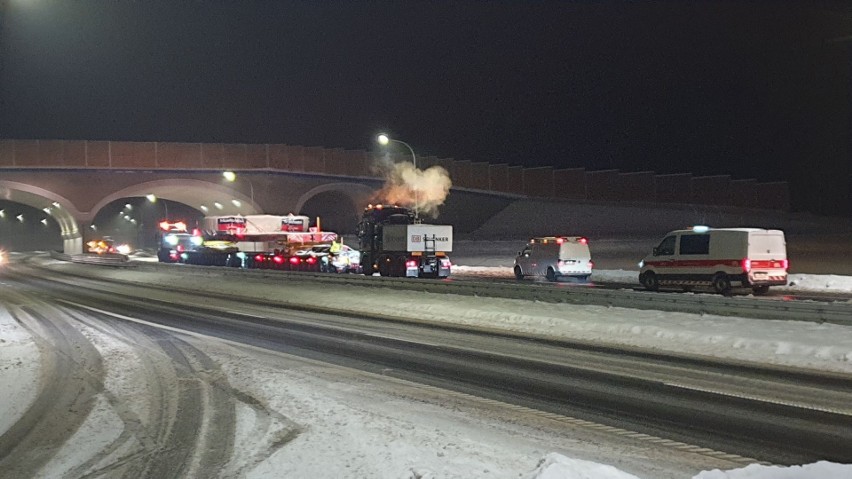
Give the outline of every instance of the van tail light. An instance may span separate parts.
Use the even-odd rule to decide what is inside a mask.
[[[747,273],[750,271],[751,267],[751,260],[748,258],[743,258],[741,261],[741,265],[743,273]]]
[[[594,262],[590,260],[591,261],[588,261],[589,268],[593,268],[594,266]]]
[[[410,260],[406,261],[406,267],[407,269],[416,268],[417,266],[417,262],[413,260]]]
[[[584,237],[582,237],[578,239],[579,244],[583,244],[584,245],[588,244],[588,239]]]
[[[786,271],[788,270],[789,266],[789,261],[788,259],[785,259],[781,260],[781,267]]]

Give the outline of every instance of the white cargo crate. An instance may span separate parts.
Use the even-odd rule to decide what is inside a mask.
[[[427,240],[434,239],[434,252],[452,252],[453,238],[453,227],[448,225],[411,224],[413,225],[385,225],[383,229],[383,250],[388,251],[398,251],[421,252],[426,251]],[[433,244],[430,240],[428,245],[431,251]]]

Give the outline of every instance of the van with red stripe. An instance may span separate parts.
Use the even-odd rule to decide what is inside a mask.
[[[710,286],[719,294],[728,294],[735,287],[750,288],[756,294],[765,294],[772,285],[787,285],[788,260],[786,253],[786,244],[783,231],[752,228],[711,228],[704,226],[697,226],[691,229],[672,231],[654,248],[652,253],[640,262],[640,282],[648,290],[655,291],[663,287],[675,287],[689,290],[694,286]]]

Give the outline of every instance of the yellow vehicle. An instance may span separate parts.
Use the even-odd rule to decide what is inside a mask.
[[[113,240],[109,239],[102,239],[98,240],[94,240],[87,242],[87,252],[91,253],[100,254],[116,253],[116,249]]]

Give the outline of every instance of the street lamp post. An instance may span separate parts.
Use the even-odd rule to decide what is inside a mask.
[[[147,197],[146,198],[149,202],[154,203],[158,200],[157,196],[153,194],[149,194],[145,196]],[[164,207],[165,220],[168,221],[169,217],[167,204],[165,199],[164,201],[163,199],[162,203]]]
[[[413,149],[410,145],[403,141],[391,138],[385,133],[377,135],[377,140],[380,145],[385,146],[392,142],[398,143],[406,147],[411,154],[416,175],[417,169],[417,162],[415,153]],[[413,186],[414,194],[414,208],[415,222],[419,222],[419,201],[418,186],[415,182]]]
[[[223,176],[227,181],[231,182],[235,182],[237,177],[236,173],[232,171],[224,171]],[[251,203],[252,203],[251,207],[254,208],[255,203],[254,202],[254,194],[253,185],[251,181],[247,178],[242,178],[247,181],[250,187],[250,193]]]

